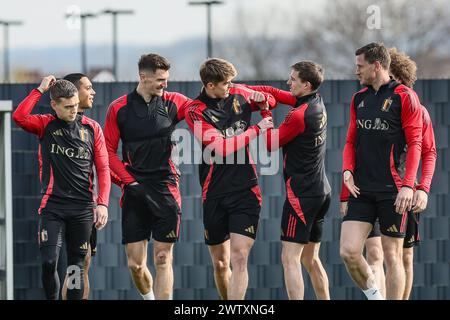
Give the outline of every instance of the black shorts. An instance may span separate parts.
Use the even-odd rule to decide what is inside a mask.
[[[381,234],[391,237],[404,238],[406,229],[408,214],[396,214],[394,204],[398,193],[389,193],[361,192],[357,199],[350,195],[348,205],[348,212],[342,221],[358,221],[371,223],[373,226],[378,217],[380,225],[380,230]]]
[[[310,242],[319,243],[322,237],[324,218],[329,208],[331,198],[330,194],[324,196],[314,197],[302,197],[298,198],[293,194],[285,200],[281,222],[281,240],[284,241],[306,244]]]
[[[205,243],[208,245],[215,245],[220,244],[229,239],[231,233],[240,234],[255,239],[257,232],[262,201],[260,189],[256,184],[253,188],[227,195],[222,197],[210,199],[206,199],[203,204],[203,213],[204,233]]]
[[[90,245],[91,257],[95,256],[97,252],[97,229],[95,228],[95,224],[94,226],[93,224],[90,239]]]
[[[39,247],[54,246],[61,248],[63,241],[65,241],[68,254],[77,255],[86,255],[91,234],[93,221],[93,209],[73,210],[75,209],[43,209],[39,216],[38,239]]]
[[[375,237],[379,237],[381,236],[380,225],[378,219],[373,226],[372,230],[369,234],[367,238],[367,239]]]
[[[157,241],[161,242],[172,243],[177,241],[179,237],[181,214],[181,198],[178,186],[166,183],[156,183],[147,182],[136,185],[128,185],[124,188],[124,192],[122,212],[122,244],[137,242],[144,240],[150,240],[151,237]]]
[[[406,248],[410,248],[414,246],[418,246],[420,243],[419,224],[420,212],[419,214],[413,213],[411,210],[408,214],[408,220],[406,229],[406,233],[403,247]]]

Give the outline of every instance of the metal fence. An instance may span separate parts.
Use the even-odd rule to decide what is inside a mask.
[[[434,126],[438,151],[438,159],[427,211],[423,214],[420,227],[423,240],[421,246],[415,249],[415,275],[412,299],[450,299],[450,242],[449,238],[450,218],[447,214],[450,210],[449,181],[450,159],[449,138],[450,116],[450,80],[428,80],[417,82],[415,88],[424,104],[429,110]],[[12,155],[14,238],[14,299],[43,299],[38,246],[36,242],[37,220],[37,210],[40,200],[37,157],[37,138],[14,126],[12,130]],[[340,218],[338,210],[341,175],[342,150],[345,142],[351,96],[360,88],[356,81],[325,81],[320,90],[327,108],[328,116],[328,130],[326,164],[328,178],[332,186],[332,203],[324,224],[323,240],[320,254],[330,281],[331,299],[365,299],[349,277],[339,255]],[[182,218],[181,238],[174,251],[174,299],[219,299],[214,285],[213,272],[208,251],[203,241],[202,210],[197,166],[182,164],[181,169]],[[282,268],[280,259],[281,245],[279,238],[280,220],[284,198],[284,187],[281,171],[277,175],[260,177],[263,199],[260,226],[255,244],[250,254],[248,299],[286,299]],[[98,233],[98,253],[90,270],[92,299],[140,299],[129,274],[121,240],[121,215],[118,203],[121,191],[114,186],[111,194],[110,219],[106,228]],[[97,93],[94,108],[87,115],[95,119],[103,126],[108,105],[116,98],[134,89],[136,83],[97,83],[93,85]],[[14,109],[35,85],[0,85],[0,100],[13,100]],[[196,82],[171,82],[168,91],[177,91],[193,98],[198,94],[201,86]],[[282,121],[289,108],[280,105],[273,114],[276,126]],[[39,103],[36,112],[46,113],[50,111],[48,97],[44,97]],[[314,299],[314,293],[309,279],[305,275],[305,299]],[[286,89],[285,83],[280,81],[260,82]],[[154,271],[150,253],[149,258],[150,270]],[[178,126],[186,127],[184,122]]]
[[[0,101],[0,299],[12,299],[13,295],[13,263],[12,210],[11,166],[11,121],[12,101]]]

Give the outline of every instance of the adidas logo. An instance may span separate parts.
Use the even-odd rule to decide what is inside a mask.
[[[87,242],[86,242],[82,244],[79,248],[83,250],[87,250],[88,249],[88,245]]]
[[[255,234],[255,231],[253,226],[251,226],[247,228],[246,227],[245,231],[252,234]]]
[[[52,133],[54,136],[63,136],[62,130],[60,129],[57,130]]]
[[[168,234],[167,233],[166,238],[177,238],[176,234],[173,230]]]
[[[398,232],[398,230],[395,224],[393,225],[387,229],[387,231],[392,232]]]
[[[413,235],[408,241],[408,243],[411,243],[415,241],[415,237]]]

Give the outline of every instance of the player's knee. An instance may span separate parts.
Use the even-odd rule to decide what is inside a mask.
[[[72,268],[75,268],[83,273],[85,265],[85,254],[77,254],[68,252],[68,266]]]
[[[360,252],[349,246],[341,246],[340,251],[340,255],[342,259],[347,265],[351,265],[357,262],[361,254]]]
[[[375,265],[382,264],[384,259],[383,254],[382,248],[381,248],[377,246],[372,246],[368,248],[367,248],[366,252],[367,256],[367,261],[369,264],[370,265]]]
[[[384,260],[387,266],[389,267],[398,265],[403,263],[402,258],[402,254],[401,250],[398,250],[393,248],[389,248],[389,249],[384,250]]]
[[[155,255],[154,263],[156,268],[163,268],[167,267],[171,265],[172,257],[169,251],[162,250],[162,251],[157,252]]]
[[[53,274],[56,272],[57,266],[57,260],[55,259],[45,259],[42,263],[42,270],[44,274]]]
[[[243,268],[247,266],[248,257],[248,253],[247,250],[242,249],[238,249],[236,250],[232,250],[231,255],[231,263],[233,267],[233,271],[236,267],[239,268]]]
[[[56,271],[58,262],[59,250],[55,247],[46,246],[46,247],[41,248],[41,257],[43,273],[48,274],[54,274]]]
[[[403,255],[403,264],[405,268],[405,270],[408,270],[412,268],[413,266],[413,254],[412,250],[404,250]]]
[[[143,263],[139,263],[133,260],[129,259],[127,265],[131,273],[135,275],[142,275],[145,269],[145,264]]]
[[[84,269],[87,270],[89,269],[91,261],[91,256],[92,255],[88,254],[85,256],[84,263]]]
[[[315,269],[319,268],[321,264],[320,259],[317,257],[309,257],[305,258],[302,258],[301,261],[307,272],[310,273]]]
[[[228,261],[225,259],[214,259],[213,263],[213,267],[216,273],[223,274],[227,272],[229,268],[229,261]]]
[[[294,266],[298,266],[299,262],[299,259],[296,257],[283,250],[281,256],[282,264],[284,267],[288,267],[294,265]]]

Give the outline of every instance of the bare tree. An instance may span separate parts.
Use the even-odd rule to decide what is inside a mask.
[[[314,25],[302,20],[301,27],[305,29],[305,36],[309,37],[313,36],[323,40],[315,48],[317,57],[323,58],[332,73],[345,76],[352,74],[354,66],[354,50],[372,41],[384,42],[388,47],[395,46],[409,54],[418,63],[420,76],[431,77],[450,75],[450,59],[445,63],[444,57],[449,48],[449,42],[444,40],[450,33],[450,7],[446,1],[440,0],[419,0],[415,1],[399,0],[394,1],[384,0],[375,1],[371,0],[345,0],[341,1],[328,1],[323,15],[327,19],[322,19],[323,23],[319,30],[315,29]],[[325,55],[319,52],[320,48],[325,49],[330,53]],[[373,26],[373,19],[380,19],[378,26]]]
[[[354,66],[354,53],[357,48],[372,41],[383,42],[389,47],[394,46],[410,55],[418,64],[419,77],[450,77],[450,59],[448,55],[450,44],[448,40],[450,33],[450,6],[447,0],[418,0],[414,1],[402,0],[327,0],[321,11],[310,14],[303,14],[302,10],[293,5],[289,15],[282,13],[282,22],[285,26],[284,37],[270,34],[270,28],[260,28],[258,33],[250,33],[257,18],[250,12],[241,10],[236,16],[238,29],[236,43],[240,44],[231,48],[237,53],[234,57],[237,63],[242,63],[249,66],[249,76],[257,79],[280,78],[280,70],[286,73],[286,68],[296,60],[305,59],[315,60],[325,66],[328,78],[353,78]],[[271,17],[276,16],[277,7],[268,9]]]
[[[282,25],[285,13],[280,9],[274,6],[263,10],[258,10],[244,9],[241,5],[236,12],[234,22],[229,30],[234,36],[221,39],[215,44],[218,55],[226,58],[235,63],[240,73],[240,79],[252,79],[265,80],[277,78],[278,79],[284,79],[289,66],[286,65],[285,56],[287,50],[286,46],[287,40],[282,38],[274,32],[274,26]]]

